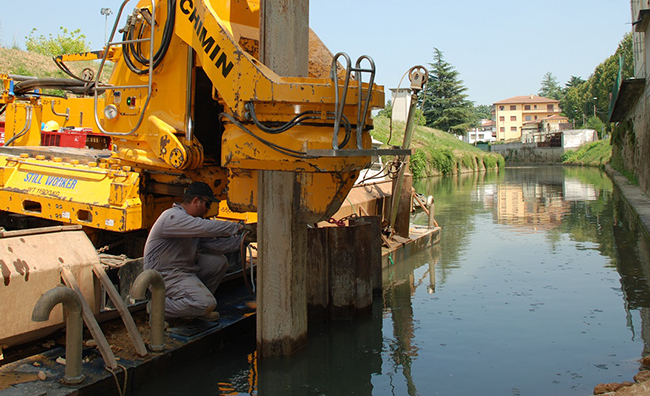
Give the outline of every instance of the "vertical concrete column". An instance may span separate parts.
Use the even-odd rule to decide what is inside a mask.
[[[307,228],[300,210],[300,174],[292,172],[272,171],[258,171],[258,251],[261,267],[258,272],[257,348],[260,357],[288,355],[306,345],[307,329],[306,271]],[[261,2],[260,23],[260,56],[263,63],[281,76],[308,76],[309,0],[265,0]]]

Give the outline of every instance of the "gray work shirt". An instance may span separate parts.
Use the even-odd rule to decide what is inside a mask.
[[[199,268],[196,263],[198,253],[215,254],[220,254],[237,251],[242,237],[235,234],[239,227],[237,223],[225,221],[209,220],[189,215],[181,205],[175,203],[173,207],[164,211],[154,224],[147,238],[144,251],[144,269],[155,269],[163,274],[175,272],[197,272]]]

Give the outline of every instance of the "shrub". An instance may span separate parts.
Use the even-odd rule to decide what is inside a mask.
[[[86,36],[80,33],[80,29],[70,31],[60,26],[61,33],[55,38],[50,34],[48,39],[42,35],[36,37],[37,28],[34,28],[26,38],[26,47],[28,51],[35,52],[43,55],[52,56],[57,56],[65,54],[69,54],[89,51],[91,46],[85,41]]]

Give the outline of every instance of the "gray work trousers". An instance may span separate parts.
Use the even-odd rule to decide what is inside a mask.
[[[165,316],[168,319],[182,317],[195,317],[207,315],[215,309],[217,304],[214,294],[227,271],[228,263],[225,255],[215,255],[199,254],[197,264],[200,268],[197,273],[184,273],[176,272],[163,275],[166,287]]]

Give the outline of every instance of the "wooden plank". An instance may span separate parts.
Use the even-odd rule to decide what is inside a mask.
[[[87,327],[94,339],[106,365],[110,368],[114,370],[118,368],[117,362],[111,348],[93,314],[92,310],[83,296],[79,287],[73,274],[68,266],[63,266],[61,269],[61,275],[65,284],[79,295],[82,306],[82,315]]]
[[[136,350],[137,354],[141,356],[146,356],[148,353],[144,343],[135,323],[126,305],[101,265],[97,263],[93,263],[93,271],[99,279],[106,290],[113,303],[120,314]]]

